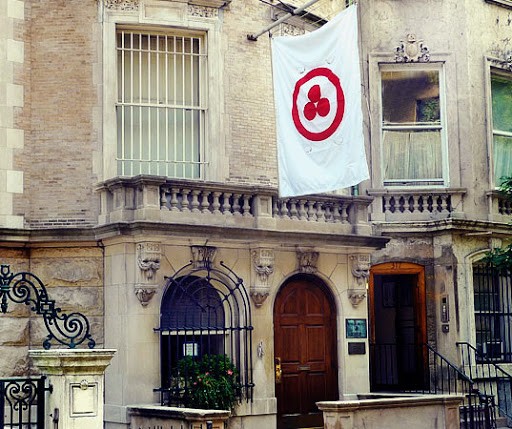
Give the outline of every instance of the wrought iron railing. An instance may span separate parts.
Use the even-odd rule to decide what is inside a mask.
[[[73,349],[85,341],[90,349],[95,347],[95,342],[90,333],[90,325],[86,316],[78,312],[64,313],[56,305],[55,300],[50,299],[43,282],[35,275],[29,272],[12,273],[9,265],[0,265],[0,310],[3,314],[7,312],[9,301],[29,306],[31,310],[42,316],[48,333],[47,337],[43,342],[43,347],[48,350],[54,341]]]
[[[474,380],[479,390],[485,394],[494,398],[495,403],[500,415],[507,417],[508,419],[512,419],[512,376],[495,362],[479,352],[477,348],[467,342],[456,342],[461,354],[461,358],[462,368],[469,377]]]
[[[5,429],[23,428],[24,429],[44,429],[45,415],[45,393],[52,390],[51,386],[46,386],[46,377],[32,378],[0,378],[0,428]]]
[[[473,379],[428,344],[370,344],[371,362],[371,390],[375,392],[393,391],[399,393],[442,394],[461,394],[464,398],[460,411],[461,419],[461,429],[492,429],[496,427],[494,410],[492,405],[493,397],[481,392],[477,387]]]

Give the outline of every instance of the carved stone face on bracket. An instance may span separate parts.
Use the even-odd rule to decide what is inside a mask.
[[[350,255],[351,269],[352,275],[357,279],[357,283],[361,285],[365,285],[370,275],[370,256],[363,254],[356,255]]]
[[[145,280],[152,280],[156,272],[160,268],[161,250],[160,243],[148,242],[144,243],[137,243],[137,262],[140,269],[144,274]]]

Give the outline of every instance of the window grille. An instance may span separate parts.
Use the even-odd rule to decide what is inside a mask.
[[[204,38],[195,36],[183,36],[122,30],[117,32],[118,92],[116,108],[117,124],[117,169],[119,175],[131,176],[141,174],[150,174],[181,178],[201,178],[204,162],[205,95],[204,86],[207,56]]]
[[[237,388],[239,399],[252,400],[252,330],[249,298],[242,280],[221,262],[222,269],[213,268],[208,262],[203,264],[191,263],[181,269],[167,281],[166,288],[161,307],[160,327],[155,330],[160,333],[161,349],[161,387],[155,390],[161,393],[161,405],[184,406],[187,394],[193,387],[189,385],[190,379],[179,371],[185,371],[179,362],[185,359],[200,360],[206,355],[225,357],[237,368]]]
[[[512,362],[512,272],[505,270],[500,270],[484,265],[474,265],[473,270],[473,277],[474,299],[476,344],[479,354],[488,359],[501,362]]]

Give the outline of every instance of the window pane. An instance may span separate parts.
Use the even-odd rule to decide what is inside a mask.
[[[405,131],[383,131],[383,138],[384,160],[384,176],[386,180],[403,180],[426,179],[442,179],[442,165],[441,130],[418,131],[414,130],[407,130]]]
[[[386,71],[382,72],[382,92],[383,124],[440,124],[439,84],[439,75],[438,71],[431,71],[411,70],[409,71]]]
[[[494,174],[496,185],[498,187],[501,183],[503,178],[512,175],[512,137],[508,137],[504,136],[494,135]]]
[[[512,132],[512,80],[494,74],[491,79],[492,99],[492,104],[493,126],[494,130],[509,132]]]

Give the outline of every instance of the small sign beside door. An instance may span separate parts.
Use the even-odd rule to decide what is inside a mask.
[[[366,319],[346,319],[346,338],[367,338],[367,326]]]

